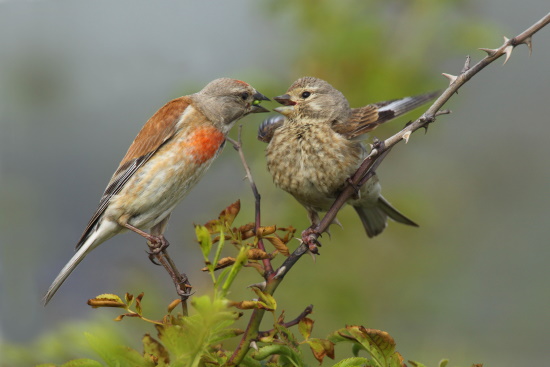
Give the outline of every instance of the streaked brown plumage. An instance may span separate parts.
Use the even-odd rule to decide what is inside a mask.
[[[245,82],[227,78],[220,78],[211,82],[197,93],[172,100],[158,110],[146,123],[136,137],[111,179],[102,197],[98,208],[89,222],[77,245],[77,252],[65,266],[53,282],[43,300],[47,304],[63,282],[90,251],[113,236],[131,230],[150,240],[161,241],[171,213],[175,207],[201,178],[223,147],[227,134],[236,121],[251,113],[269,111],[260,105],[260,100],[269,100]]]
[[[383,102],[351,109],[345,96],[325,81],[311,77],[304,77],[293,83],[284,95],[274,98],[285,106],[274,109],[284,116],[269,117],[259,128],[258,139],[268,143],[266,151],[267,167],[273,178],[275,185],[290,193],[306,208],[310,221],[316,225],[319,221],[318,212],[328,210],[339,193],[367,155],[366,149],[361,142],[365,135],[379,125],[411,110],[436,97],[434,93]],[[369,237],[375,236],[381,233],[387,225],[387,217],[404,224],[418,226],[390,205],[380,194],[381,188],[376,174],[361,188],[358,197],[347,201],[357,212]]]

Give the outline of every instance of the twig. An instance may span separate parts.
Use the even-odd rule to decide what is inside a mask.
[[[309,305],[304,311],[293,320],[280,324],[286,328],[289,328],[298,324],[303,319],[313,312],[313,305]],[[272,330],[262,331],[258,332],[258,339],[268,336],[272,333],[274,329],[270,329]]]
[[[258,191],[245,157],[242,148],[242,142],[241,137],[242,129],[242,125],[240,125],[238,135],[238,142],[228,137],[225,139],[232,144],[235,150],[237,150],[243,165],[255,199],[255,233],[257,234],[261,225],[261,196]],[[271,276],[273,272],[273,268],[270,259],[263,259],[264,273],[264,277],[266,280]],[[265,247],[261,238],[258,238],[258,248],[266,253]]]
[[[188,316],[188,311],[187,300],[191,294],[189,291],[192,288],[187,276],[185,273],[180,273],[176,267],[175,264],[169,255],[166,249],[162,249],[159,253],[153,253],[153,255],[158,261],[166,270],[172,279],[176,288],[177,294],[180,296],[183,316]]]

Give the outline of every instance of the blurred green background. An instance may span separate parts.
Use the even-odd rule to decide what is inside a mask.
[[[0,1],[0,366],[25,366],[43,362],[59,363],[75,357],[96,357],[87,346],[83,332],[112,337],[137,348],[145,327],[137,320],[109,321],[117,312],[90,310],[85,301],[101,293],[146,292],[145,308],[157,297],[167,304],[175,297],[168,275],[147,260],[145,242],[131,233],[113,238],[88,256],[45,309],[39,301],[52,280],[73,253],[73,249],[114,169],[144,122],[166,101],[198,90],[221,75],[245,80],[270,97],[283,93],[294,80],[306,74],[324,78],[348,96],[352,107],[446,87],[442,72],[458,74],[468,53],[475,62],[485,55],[476,48],[501,46],[502,35],[515,36],[548,12],[548,1],[489,0],[485,1],[305,1],[102,1]],[[309,304],[314,304],[315,336],[321,337],[349,323],[388,331],[396,340],[398,351],[406,357],[434,366],[442,357],[449,358],[452,366],[468,366],[475,362],[486,366],[543,365],[548,359],[549,296],[550,178],[550,68],[550,28],[535,35],[533,56],[521,45],[504,67],[501,60],[478,74],[447,104],[454,114],[439,118],[426,135],[415,133],[408,144],[396,147],[378,170],[386,198],[421,225],[418,229],[392,223],[379,238],[368,240],[355,213],[347,207],[339,216],[345,230],[334,226],[315,264],[304,256],[276,293],[278,304],[291,320]],[[199,295],[208,285],[208,275],[199,272],[202,262],[192,225],[215,218],[221,209],[239,197],[244,208],[237,222],[252,221],[253,198],[234,149],[226,149],[205,177],[173,214],[167,235],[172,244],[169,252],[188,274]],[[305,211],[290,196],[274,187],[265,168],[264,145],[254,138],[263,115],[244,119],[244,148],[262,196],[264,224],[293,225],[300,231],[308,225]],[[259,280],[249,271],[231,296],[236,299],[254,297],[244,286]],[[421,111],[377,129],[374,135],[384,139]],[[337,358],[350,353],[339,348]]]

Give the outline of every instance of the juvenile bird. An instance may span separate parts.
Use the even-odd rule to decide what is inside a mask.
[[[259,102],[269,99],[245,82],[227,78],[220,78],[209,83],[200,92],[172,100],[159,109],[145,124],[131,145],[108,184],[97,209],[77,244],[77,251],[55,279],[44,297],[44,303],[47,304],[64,281],[89,252],[105,241],[116,235],[130,230],[139,234],[151,242],[159,244],[166,243],[163,234],[172,211],[200,179],[224,146],[227,134],[236,121],[251,113],[268,112]]]
[[[273,98],[284,106],[273,109],[282,115],[268,118],[259,126],[258,139],[268,143],[266,151],[267,167],[273,178],[275,185],[293,195],[296,200],[306,208],[310,222],[316,226],[320,220],[318,212],[328,210],[368,153],[361,141],[367,133],[381,124],[405,113],[434,98],[437,93],[433,93],[372,104],[359,108],[351,108],[345,96],[326,81],[312,77],[304,77],[293,82],[286,94]],[[401,223],[413,226],[418,225],[394,208],[381,194],[381,187],[376,174],[362,186],[356,196],[347,202],[353,206],[360,218],[368,237],[373,237],[381,233],[387,225],[387,217]]]

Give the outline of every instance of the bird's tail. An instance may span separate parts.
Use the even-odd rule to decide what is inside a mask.
[[[99,234],[102,232],[96,231],[91,234],[79,248],[78,250],[56,277],[46,293],[43,298],[44,305],[47,305],[48,303],[55,294],[59,288],[76,267],[84,258],[87,254],[100,244],[106,240],[106,238],[100,238]]]
[[[388,201],[381,196],[380,195],[375,205],[358,205],[354,207],[361,220],[367,234],[369,238],[371,238],[383,232],[383,231],[387,225],[387,219],[388,217],[397,222],[404,224],[418,227],[418,225],[394,208]]]

